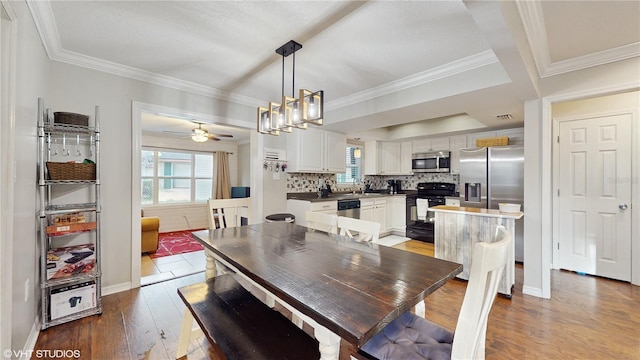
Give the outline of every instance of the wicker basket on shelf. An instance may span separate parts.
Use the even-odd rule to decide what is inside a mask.
[[[73,125],[88,126],[89,116],[82,114],[73,113],[67,112],[54,112],[54,123],[65,124]]]
[[[479,147],[503,146],[510,144],[509,143],[509,138],[505,136],[501,136],[503,137],[486,138],[476,139],[476,146]]]
[[[96,180],[96,165],[89,163],[46,162],[46,166],[49,180]]]

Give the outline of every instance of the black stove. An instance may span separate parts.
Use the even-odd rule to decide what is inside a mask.
[[[429,207],[445,204],[445,197],[451,197],[455,196],[455,184],[451,183],[433,182],[426,182],[417,184],[417,194],[407,195],[406,200],[406,236],[413,239],[433,243],[434,241],[434,220],[435,214],[431,211],[427,211],[424,216],[418,216],[417,199],[426,199]]]

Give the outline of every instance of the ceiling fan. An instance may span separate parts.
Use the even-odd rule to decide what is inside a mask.
[[[208,140],[219,141],[221,140],[220,137],[228,137],[230,138],[234,136],[226,134],[213,134],[209,133],[207,129],[202,129],[202,123],[198,123],[198,127],[193,129],[192,130],[191,139],[197,142],[204,142]]]
[[[225,134],[214,134],[210,133],[207,129],[201,127],[203,123],[192,121],[193,123],[198,125],[198,127],[192,129],[190,136],[193,141],[198,142],[206,142],[207,140],[220,141],[220,137],[231,138],[233,137],[233,135]],[[171,131],[164,131],[167,132],[176,133]],[[186,135],[188,134],[181,133],[180,134]]]

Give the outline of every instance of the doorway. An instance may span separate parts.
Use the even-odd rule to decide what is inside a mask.
[[[594,99],[577,101],[558,105],[554,110],[554,170],[554,245],[553,249],[554,267],[594,275],[625,281],[631,281],[632,267],[632,212],[633,164],[632,160],[634,135],[634,111],[620,110],[620,104],[630,94],[621,94]]]

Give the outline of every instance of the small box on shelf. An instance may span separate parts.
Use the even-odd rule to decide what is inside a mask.
[[[60,236],[64,235],[95,230],[97,227],[97,222],[86,222],[84,223],[80,223],[61,225],[57,225],[47,226],[46,230],[47,236]]]
[[[47,272],[46,276],[47,280],[51,280],[60,279],[76,275],[91,274],[95,267],[95,248],[94,244],[85,244],[81,245],[50,249],[47,253]]]
[[[51,290],[50,295],[50,299],[49,320],[51,321],[59,318],[77,313],[97,307],[96,294],[96,285],[95,281],[89,281],[87,282],[70,285]]]

